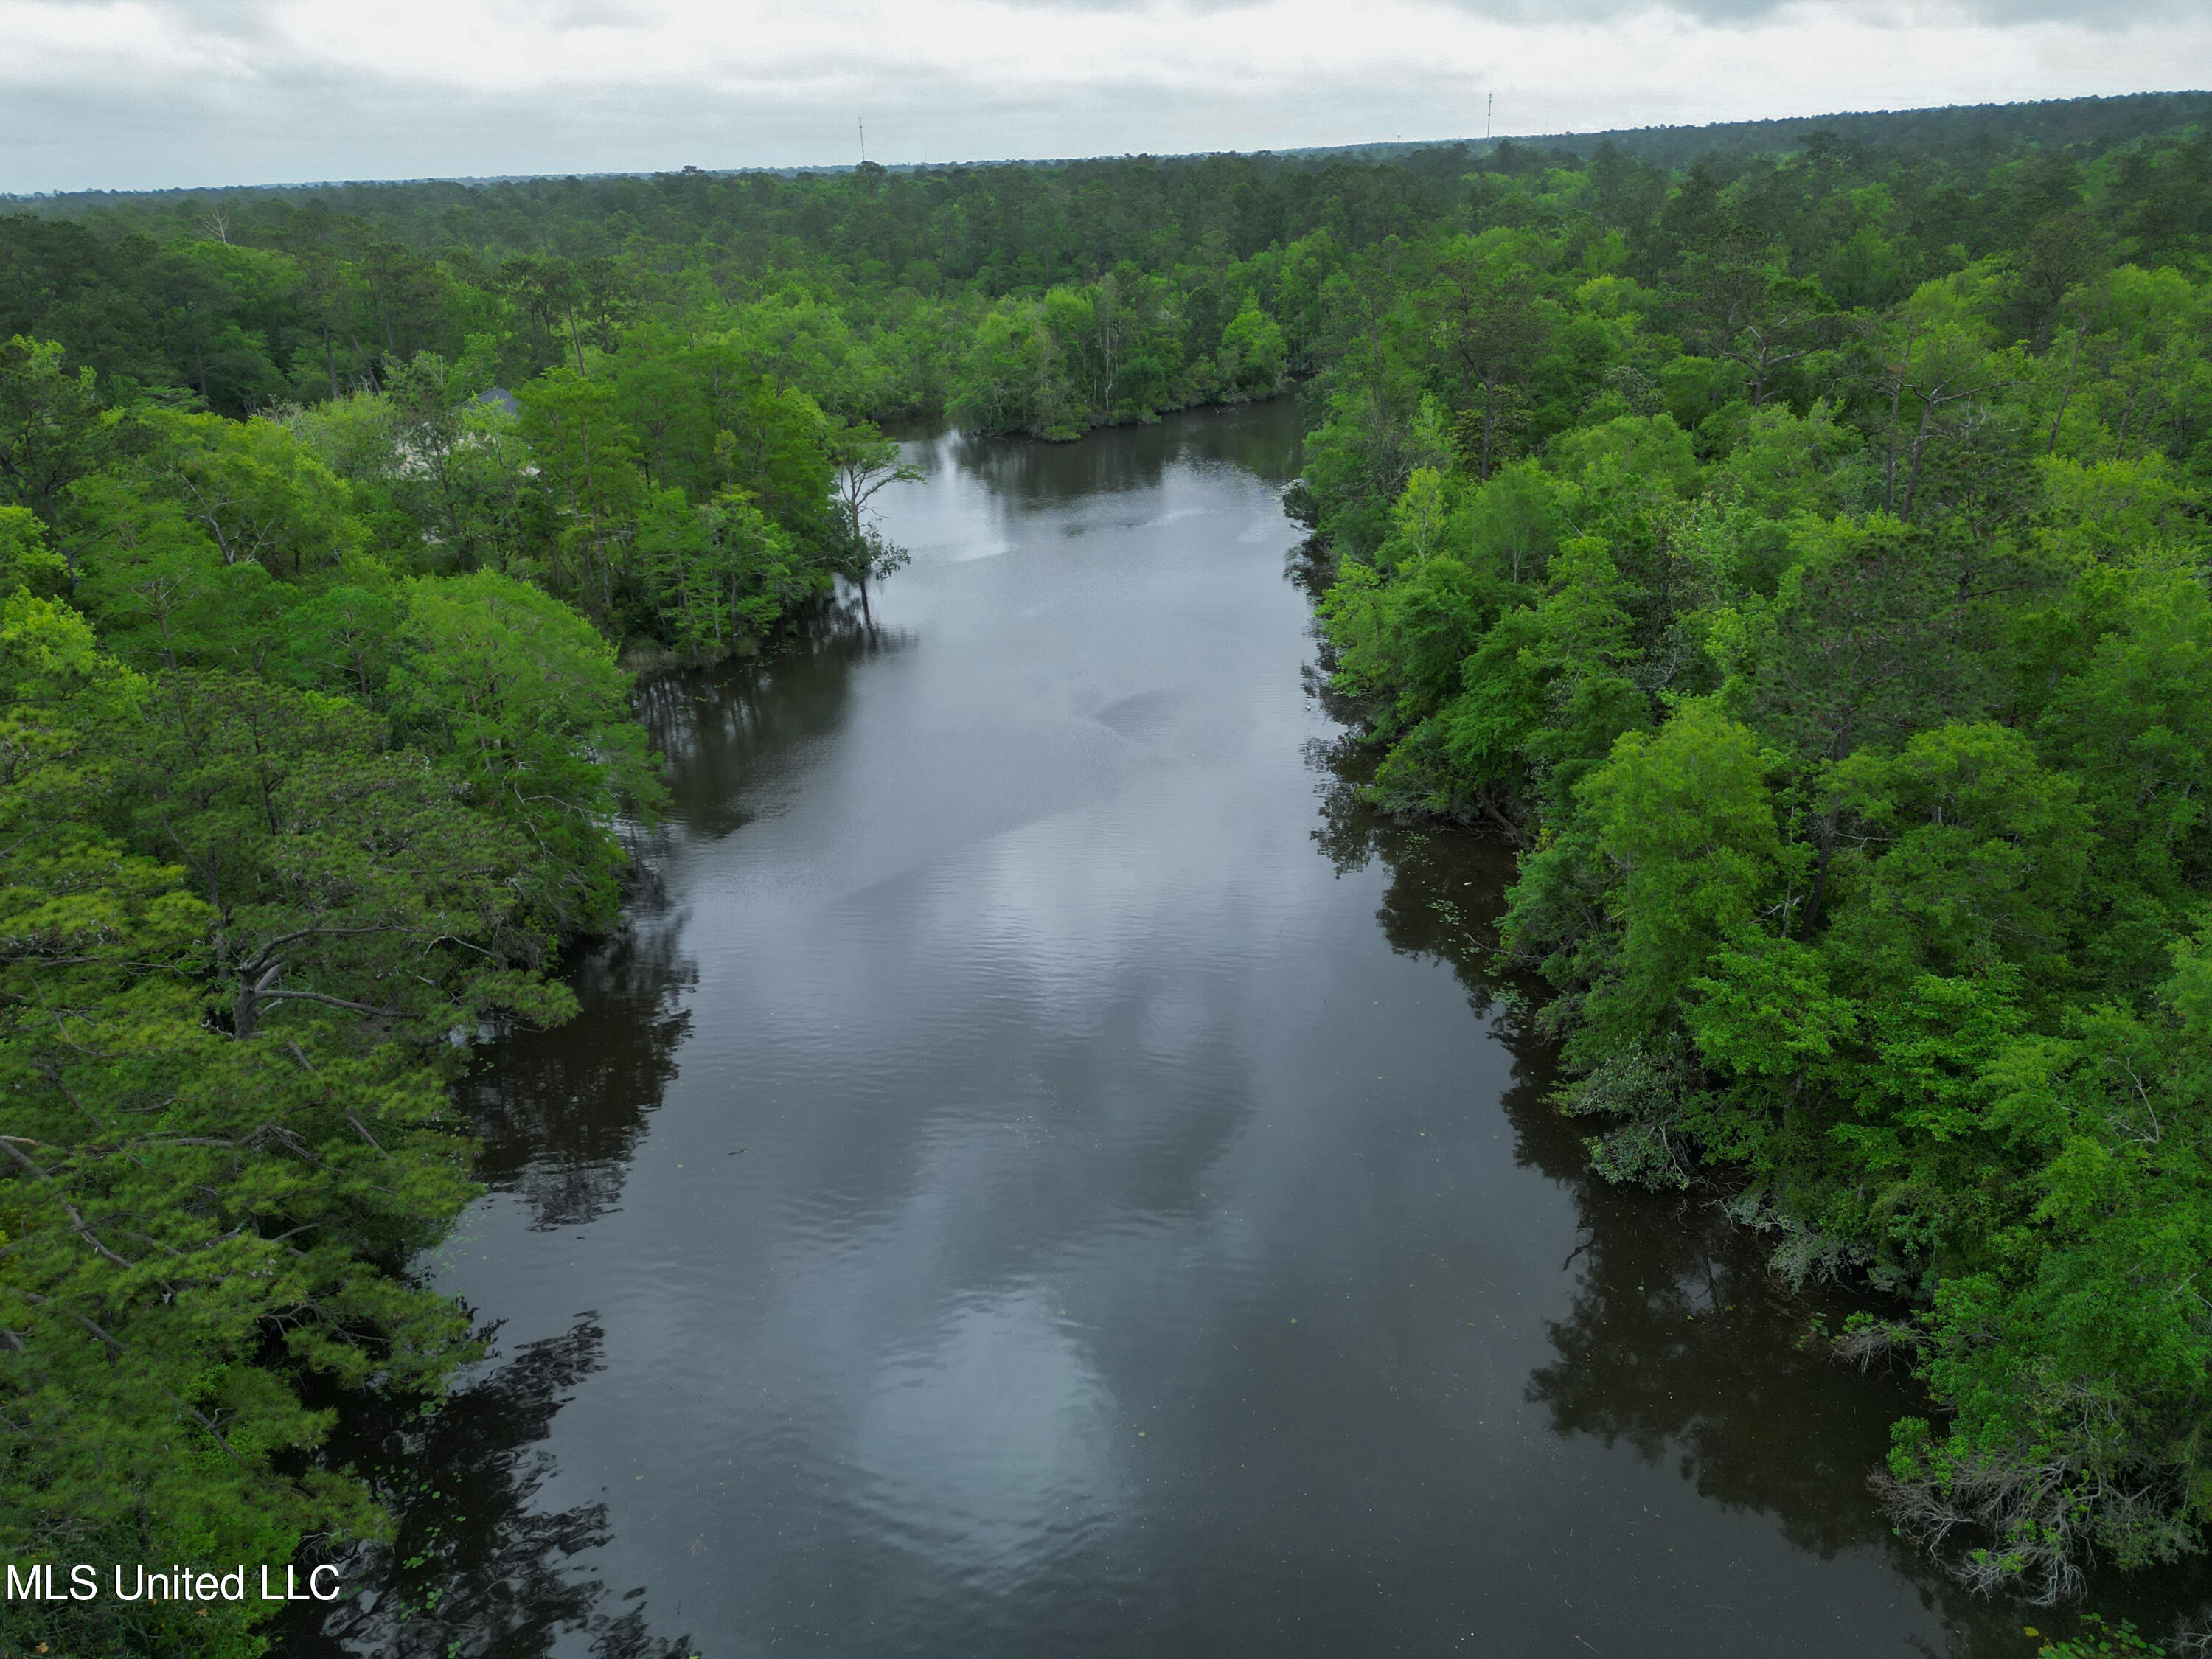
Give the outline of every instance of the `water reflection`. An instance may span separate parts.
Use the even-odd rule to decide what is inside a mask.
[[[1590,1231],[1571,1313],[1548,1328],[1558,1358],[1532,1373],[1528,1397],[1547,1407],[1554,1431],[1630,1446],[1648,1462],[1668,1462],[1705,1498],[1777,1515],[1791,1542],[1828,1557],[1846,1547],[1884,1541],[1889,1532],[1867,1497],[1866,1477],[1886,1449],[1887,1422],[1923,1405],[1893,1380],[1866,1379],[1839,1369],[1812,1336],[1807,1305],[1784,1293],[1754,1249],[1725,1228],[1704,1199],[1663,1200],[1588,1192]]]
[[[1299,471],[1299,434],[1296,419],[1285,419],[1291,400],[1285,398],[1228,416],[1176,419],[1120,430],[1098,441],[1062,445],[952,434],[915,442],[933,470],[957,471],[976,482],[991,495],[1027,514],[1159,488],[1170,465],[1228,468],[1269,481],[1287,481]]]
[[[639,710],[657,751],[667,758],[672,818],[686,832],[710,838],[732,834],[751,817],[775,811],[803,779],[811,763],[842,727],[848,710],[853,670],[860,663],[898,650],[911,641],[898,631],[866,628],[854,607],[839,606],[812,619],[801,649],[763,661],[737,659],[702,674],[669,673],[649,679],[640,688]]]
[[[366,1656],[386,1659],[532,1659],[557,1653],[600,1659],[675,1659],[693,1650],[688,1638],[653,1637],[642,1586],[621,1594],[577,1564],[608,1540],[608,1506],[593,1501],[548,1511],[537,1502],[554,1465],[543,1444],[556,1413],[574,1389],[600,1366],[604,1332],[582,1322],[562,1335],[527,1345],[505,1364],[456,1393],[423,1422],[386,1425],[362,1456],[402,1517],[395,1539],[348,1564],[347,1582],[371,1585],[326,1618],[297,1619],[286,1647],[302,1659]]]
[[[1050,1556],[1081,1552],[1124,1501],[1113,1449],[1116,1410],[1077,1336],[1066,1329],[1042,1286],[1026,1283],[967,1308],[877,1374],[854,1420],[851,1454],[874,1520],[933,1565],[981,1594],[1000,1593],[1050,1563]]]
[[[616,933],[583,952],[569,975],[584,1012],[567,1026],[507,1034],[484,1046],[474,1068],[456,1091],[483,1145],[478,1175],[496,1191],[514,1195],[529,1207],[540,1231],[587,1223],[617,1201],[629,1158],[676,1071],[675,1053],[691,1026],[680,999],[696,975],[682,946],[682,917],[646,897]]]
[[[2042,1638],[2022,1641],[2023,1618],[2050,1638],[2077,1632],[2075,1612],[1977,1601],[1893,1532],[1868,1492],[1867,1477],[1887,1452],[1891,1422],[1930,1411],[1925,1395],[1896,1367],[1861,1373],[1834,1362],[1822,1335],[1861,1304],[1838,1292],[1788,1285],[1771,1267],[1769,1246],[1727,1222],[1711,1191],[1662,1197],[1609,1186],[1592,1175],[1580,1131],[1549,1104],[1558,1082],[1550,1046],[1519,1016],[1540,1003],[1541,985],[1501,978],[1495,951],[1514,860],[1497,840],[1403,823],[1365,806],[1359,792],[1372,775],[1373,754],[1342,739],[1311,745],[1309,755],[1324,779],[1316,841],[1341,876],[1378,863],[1389,878],[1376,920],[1395,949],[1450,964],[1476,1013],[1496,1013],[1496,1030],[1517,1057],[1513,1081],[1499,1102],[1515,1132],[1515,1158],[1574,1193],[1578,1226],[1570,1310],[1545,1326],[1553,1357],[1529,1372],[1525,1398],[1545,1409],[1553,1433],[1625,1449],[1725,1508],[1774,1516],[1791,1545],[1823,1561],[1853,1552],[1877,1553],[1941,1624],[1941,1633],[1907,1636],[1906,1651],[1972,1658],[2035,1650]],[[2191,1632],[2212,1626],[2201,1566],[2157,1574],[2100,1577],[2091,1603],[2148,1632]]]
[[[495,1189],[432,1265],[440,1280],[500,1321],[506,1364],[408,1455],[486,1532],[420,1565],[447,1627],[504,1656],[696,1632],[702,1653],[942,1659],[1413,1654],[1676,1656],[2020,1651],[2014,1620],[1959,1603],[1885,1535],[1862,1484],[1901,1396],[1796,1348],[1806,1311],[1767,1281],[1757,1249],[1691,1209],[1593,1186],[1520,993],[1488,965],[1510,859],[1494,845],[1378,819],[1358,801],[1358,763],[1313,687],[1306,600],[1283,574],[1294,413],[1285,404],[1045,447],[929,441],[929,481],[884,502],[915,564],[884,588],[878,634],[834,626],[805,654],[662,682],[647,711],[672,767],[675,810],[653,857],[666,894],[583,973],[587,1013],[567,1030],[511,1040],[476,1087]],[[457,1531],[418,1493],[409,1537]]]
[[[1501,999],[1516,1006],[1540,994],[1534,981],[1513,987],[1502,981],[1492,964],[1516,861],[1512,849],[1493,839],[1411,823],[1367,807],[1359,793],[1372,777],[1375,755],[1345,737],[1309,744],[1307,757],[1319,780],[1319,820],[1311,836],[1340,878],[1379,864],[1387,881],[1376,920],[1394,949],[1448,964],[1466,991],[1474,1012],[1486,1015]],[[1540,1042],[1514,1027],[1515,1048],[1534,1055],[1545,1052]]]
[[[1577,1270],[1568,1316],[1546,1323],[1554,1357],[1530,1374],[1527,1398],[1547,1407],[1553,1432],[1629,1446],[1649,1463],[1668,1462],[1705,1498],[1778,1516],[1792,1542],[1828,1556],[1846,1547],[1886,1543],[1889,1530],[1866,1494],[1865,1478],[1887,1447],[1887,1423],[1926,1405],[1897,1379],[1868,1381],[1834,1364],[1809,1337],[1815,1305],[1786,1290],[1766,1268],[1764,1250],[1726,1224],[1709,1194],[1662,1198],[1610,1188],[1590,1174],[1580,1133],[1549,1103],[1558,1081],[1549,1047],[1519,1014],[1541,994],[1539,984],[1503,982],[1494,961],[1512,854],[1493,839],[1401,823],[1364,805],[1358,793],[1371,774],[1371,756],[1341,742],[1313,750],[1326,775],[1318,840],[1342,873],[1379,860],[1388,877],[1376,921],[1395,948],[1449,963],[1478,1014],[1498,1009],[1498,1034],[1516,1053],[1516,1075],[1500,1105],[1515,1132],[1515,1158],[1574,1193],[1579,1231],[1570,1263]]]

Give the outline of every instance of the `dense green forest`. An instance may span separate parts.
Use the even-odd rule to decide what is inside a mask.
[[[1601,1168],[1658,1188],[1708,1185],[1777,1243],[1777,1265],[1873,1292],[1843,1352],[1917,1368],[1941,1416],[1902,1425],[1884,1491],[1899,1518],[1981,1583],[2066,1595],[2092,1559],[2138,1563],[2196,1548],[2212,1506],[2206,1377],[2212,834],[2203,817],[2212,684],[2203,490],[2212,463],[2212,139],[2169,100],[1954,112],[1939,144],[1923,118],[1860,118],[1673,167],[1664,146],[1444,146],[1404,154],[337,187],[37,201],[0,222],[0,670],[5,678],[0,1143],[0,1549],[12,1559],[278,1561],[380,1531],[380,1494],[324,1449],[347,1398],[426,1404],[475,1349],[463,1314],[407,1277],[475,1189],[449,1082],[482,1030],[565,1016],[560,945],[611,925],[659,787],[629,708],[633,670],[769,650],[899,564],[870,507],[901,470],[880,424],[917,416],[1043,437],[1299,386],[1315,428],[1290,507],[1314,526],[1333,674],[1378,753],[1377,799],[1510,836],[1524,851],[1504,943],[1544,972]],[[254,1613],[101,1603],[40,1610],[57,1654],[255,1653]]]
[[[1613,155],[1534,176],[1482,229],[1374,249],[1347,263],[1321,345],[1300,510],[1335,563],[1322,605],[1336,686],[1362,709],[1383,805],[1491,826],[1523,848],[1503,933],[1508,953],[1540,970],[1600,1170],[1659,1189],[1705,1186],[1774,1242],[1778,1269],[1864,1285],[1875,1295],[1838,1350],[1914,1365],[1942,1415],[1900,1423],[1881,1492],[1901,1528],[1941,1548],[1969,1583],[2053,1601],[2076,1594],[2093,1560],[2136,1565],[2197,1549],[2212,1509],[2212,1310],[2200,1285],[2212,1232],[2212,649],[2206,510],[2212,465],[2212,142],[2201,131],[2087,156],[2036,152],[1967,176],[1809,138],[1796,154],[1657,176]]]

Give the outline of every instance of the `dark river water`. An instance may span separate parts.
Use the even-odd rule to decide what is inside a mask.
[[[1910,1395],[1800,1347],[1813,1310],[1771,1282],[1757,1245],[1720,1229],[1709,1203],[1613,1193],[1587,1177],[1578,1139],[1546,1106],[1547,1053],[1485,953],[1509,861],[1474,839],[1389,827],[1358,806],[1339,726],[1315,694],[1310,601],[1285,570],[1296,536],[1278,501],[1297,464],[1297,416],[1287,402],[1044,446],[940,440],[912,447],[928,477],[878,498],[914,562],[876,595],[877,630],[833,629],[809,653],[654,686],[648,714],[672,763],[675,805],[631,926],[578,968],[584,1014],[568,1028],[494,1044],[471,1087],[491,1188],[431,1266],[496,1332],[495,1353],[439,1419],[386,1439],[406,1522],[378,1594],[295,1650],[353,1654],[955,1659],[1476,1655],[1648,1659],[2034,1652],[2032,1611],[1966,1602],[1889,1535],[1864,1486]]]

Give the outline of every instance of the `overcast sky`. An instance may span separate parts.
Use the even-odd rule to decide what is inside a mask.
[[[1695,0],[1669,7],[1628,0],[815,0],[771,6],[755,0],[0,0],[0,191],[847,162],[856,160],[862,118],[870,158],[891,162],[1302,146],[1481,135],[1486,94],[1495,94],[1497,131],[1507,134],[2206,87],[2212,82],[2212,6],[2199,0]]]

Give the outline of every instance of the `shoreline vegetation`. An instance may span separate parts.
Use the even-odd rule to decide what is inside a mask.
[[[1757,150],[1443,145],[1376,158],[1264,156],[100,196],[0,213],[0,1555],[25,1561],[313,1559],[389,1534],[385,1493],[332,1448],[342,1399],[406,1422],[482,1347],[465,1311],[409,1276],[477,1190],[452,1085],[483,1031],[568,1016],[559,950],[616,923],[629,862],[623,826],[650,823],[662,794],[625,663],[704,664],[763,653],[898,568],[870,503],[905,471],[878,423],[924,418],[1043,439],[1299,388],[1315,430],[1290,497],[1333,578],[1319,605],[1336,686],[1364,709],[1380,805],[1489,827],[1523,849],[1504,946],[1543,970],[1600,1171],[1657,1188],[1712,1183],[1790,1274],[1868,1285],[1893,1310],[1842,1334],[1848,1356],[1911,1364],[1943,1415],[1900,1425],[1883,1499],[1972,1583],[2047,1600],[2073,1595],[2091,1562],[2151,1563],[2197,1548],[2209,1515],[2206,1115],[2212,1083],[2212,831],[2203,818],[2212,694],[2203,491],[2212,458],[2212,140],[2172,98],[1857,118]],[[262,1652],[261,1608],[49,1604],[10,1620],[56,1656]]]
[[[1656,1190],[1701,1189],[1773,1243],[1776,1271],[1874,1293],[1833,1342],[1842,1359],[1909,1365],[1938,1413],[1901,1421],[1874,1488],[1895,1523],[1972,1588],[2048,1603],[2077,1599],[2092,1565],[2138,1566],[2198,1553],[2212,1509],[2212,1310],[2200,1282],[2212,1243],[2212,830],[2204,815],[2212,712],[2206,484],[2212,480],[2212,137],[2195,131],[2098,155],[2040,152],[1968,163],[1905,160],[1809,138],[1796,155],[1658,173],[1612,155],[1542,173],[1504,222],[1375,252],[1356,264],[1314,384],[1305,477],[1290,502],[1331,562],[1320,606],[1332,677],[1379,757],[1370,801],[1503,834],[1522,850],[1500,945],[1553,988],[1543,1022],[1564,1043],[1563,1111],[1584,1121],[1599,1174]]]

